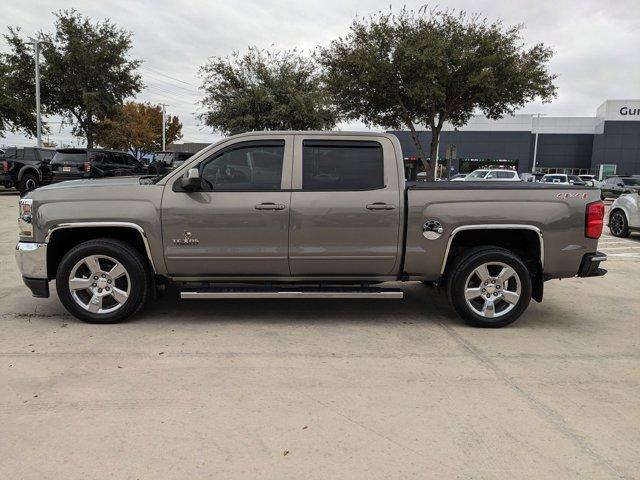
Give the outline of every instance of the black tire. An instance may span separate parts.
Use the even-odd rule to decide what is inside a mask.
[[[516,321],[529,305],[532,293],[532,283],[530,273],[526,266],[520,258],[509,250],[496,247],[484,247],[471,250],[465,254],[451,266],[451,270],[448,274],[447,291],[451,304],[460,317],[472,326],[495,328],[506,326]],[[515,303],[508,302],[502,298],[501,292],[497,289],[497,302],[494,307],[496,317],[490,318],[478,313],[467,302],[465,295],[468,286],[467,282],[480,282],[472,288],[483,289],[484,283],[473,272],[483,265],[492,263],[505,265],[513,269],[516,275],[508,279],[504,287],[499,287],[501,282],[497,276],[497,268],[504,268],[497,265],[490,265],[491,275],[489,281],[496,278],[498,285],[494,286],[490,283],[486,288],[489,289],[489,295],[496,295],[495,288],[502,288],[508,291],[519,286],[519,297]],[[469,302],[478,309],[485,300],[484,293]]]
[[[56,278],[56,289],[61,302],[70,313],[80,320],[90,323],[114,323],[123,321],[140,310],[149,297],[152,285],[150,272],[146,261],[138,251],[126,242],[110,239],[97,239],[82,243],[71,249],[63,258],[58,267]],[[121,263],[128,275],[127,286],[130,282],[128,298],[114,311],[106,313],[93,313],[79,305],[72,295],[69,285],[69,278],[73,269],[82,259],[92,255],[107,256]],[[113,284],[115,288],[116,281],[114,278]],[[90,292],[84,291],[90,296]]]
[[[609,229],[611,234],[616,237],[622,238],[626,238],[630,236],[631,232],[628,226],[628,221],[624,212],[624,211],[617,209],[612,212],[609,218]]]
[[[20,180],[16,186],[17,189],[20,193],[37,188],[39,183],[38,178],[35,174],[29,173],[25,173]]]

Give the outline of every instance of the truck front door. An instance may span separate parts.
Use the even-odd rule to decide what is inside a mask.
[[[296,135],[293,177],[293,185],[289,252],[291,274],[301,276],[370,276],[395,274],[399,268],[401,231],[402,195],[400,191],[399,170],[392,141],[383,137],[350,136]]]
[[[275,137],[270,135],[250,137],[225,145],[197,164],[189,167],[199,169],[203,185],[201,191],[191,192],[179,191],[180,178],[165,185],[162,204],[162,221],[165,261],[170,275],[191,277],[212,276],[256,276],[289,275],[288,256],[288,242],[293,136]]]

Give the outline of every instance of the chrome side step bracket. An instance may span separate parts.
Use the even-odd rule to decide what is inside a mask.
[[[255,299],[274,298],[287,299],[295,298],[314,299],[326,298],[343,299],[355,299],[359,298],[370,299],[399,299],[403,298],[403,291],[399,289],[378,289],[370,288],[366,289],[358,288],[351,289],[347,288],[331,289],[284,289],[280,290],[274,289],[256,289],[254,290],[246,288],[238,289],[217,289],[196,290],[189,290],[181,291],[180,295],[182,299]]]

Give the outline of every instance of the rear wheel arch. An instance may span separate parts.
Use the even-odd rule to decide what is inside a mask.
[[[47,234],[46,241],[48,245],[47,254],[47,266],[48,278],[55,278],[57,270],[63,257],[74,247],[89,240],[110,239],[124,242],[136,249],[147,262],[151,273],[155,274],[156,270],[144,230],[136,224],[98,224],[85,223],[76,225],[61,225],[51,228]]]
[[[519,257],[526,266],[531,277],[532,287],[532,298],[541,303],[543,296],[544,272],[544,239],[540,229],[532,225],[471,225],[459,227],[453,231],[449,239],[441,270],[445,282],[450,277],[459,260],[468,254],[471,250],[476,251],[498,247],[509,251]]]
[[[31,165],[25,165],[19,170],[18,175],[18,181],[21,181],[23,176],[26,174],[30,174],[35,175],[39,182],[42,178],[40,170],[35,167]]]

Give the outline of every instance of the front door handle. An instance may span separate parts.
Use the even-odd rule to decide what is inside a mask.
[[[263,202],[265,203],[256,204],[255,207],[256,210],[284,210],[286,205],[282,204],[278,204],[271,202]]]
[[[376,203],[368,204],[367,203],[366,208],[370,210],[391,210],[395,209],[395,205],[389,204],[382,202],[374,202]]]

